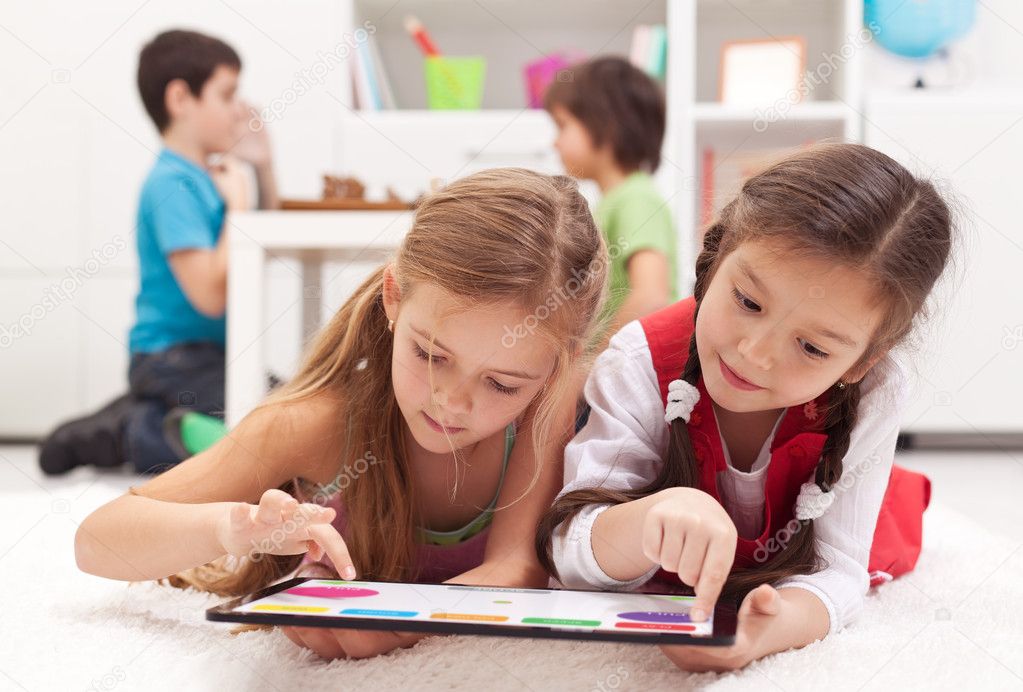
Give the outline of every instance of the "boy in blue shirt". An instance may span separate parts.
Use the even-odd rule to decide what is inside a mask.
[[[236,94],[241,62],[236,52],[223,41],[196,32],[175,30],[161,33],[141,50],[138,67],[138,86],[143,103],[160,134],[164,146],[142,187],[136,226],[140,273],[135,323],[130,332],[129,391],[94,414],[61,425],[42,444],[39,463],[47,474],[60,474],[85,463],[110,468],[129,460],[138,472],[156,472],[171,467],[183,458],[170,430],[185,411],[192,411],[224,417],[224,360],[227,271],[226,212],[248,208],[246,177],[235,157],[253,164],[258,185],[260,207],[269,208],[278,205],[266,131]],[[217,165],[208,164],[213,154],[225,154]]]

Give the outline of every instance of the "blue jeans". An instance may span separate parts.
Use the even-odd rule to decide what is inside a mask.
[[[164,419],[173,408],[182,408],[223,418],[225,402],[225,360],[223,347],[212,342],[186,342],[159,352],[132,354],[129,366],[129,386],[135,402],[125,420],[123,446],[126,458],[139,473],[158,473],[174,466],[183,459],[168,444],[164,436]]]

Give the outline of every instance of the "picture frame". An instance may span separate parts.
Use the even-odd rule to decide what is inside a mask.
[[[791,36],[725,41],[721,47],[719,70],[719,101],[726,105],[764,107],[784,98],[798,103],[803,95],[799,88],[806,66],[807,49],[805,36]]]

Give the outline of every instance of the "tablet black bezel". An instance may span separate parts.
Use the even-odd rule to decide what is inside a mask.
[[[206,619],[211,621],[284,626],[303,626],[431,633],[597,641],[667,645],[698,645],[721,646],[734,644],[737,621],[737,608],[732,604],[719,602],[714,611],[714,631],[710,637],[698,637],[683,633],[659,632],[592,632],[542,625],[533,625],[517,627],[501,626],[465,621],[422,621],[395,619],[271,613],[236,612],[235,608],[310,581],[319,581],[317,577],[296,577],[210,608],[206,612]],[[475,588],[471,585],[444,583],[439,586]],[[508,588],[517,591],[551,591],[551,589]],[[481,588],[502,588],[485,586]]]

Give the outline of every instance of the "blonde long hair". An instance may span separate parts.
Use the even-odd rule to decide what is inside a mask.
[[[555,366],[546,384],[525,410],[532,420],[532,442],[538,461],[533,483],[538,479],[544,441],[566,434],[558,426],[559,409],[584,358],[606,296],[607,248],[574,179],[564,176],[548,176],[520,168],[491,169],[463,178],[428,196],[418,205],[412,226],[392,263],[403,296],[422,283],[432,284],[471,306],[513,303],[532,311],[530,324],[515,326],[545,338],[556,351]],[[394,397],[391,378],[392,338],[382,300],[384,269],[380,268],[365,280],[309,345],[297,375],[260,404],[269,408],[324,395],[345,401],[345,410],[339,417],[338,463],[367,455],[393,463],[375,464],[355,482],[339,490],[348,519],[346,541],[361,578],[379,580],[413,579],[414,490],[404,448],[403,419]],[[167,578],[170,584],[228,595],[243,595],[270,584],[298,568],[303,555],[258,555],[252,558],[224,558]],[[307,496],[302,479],[292,479],[280,488],[298,497]]]

